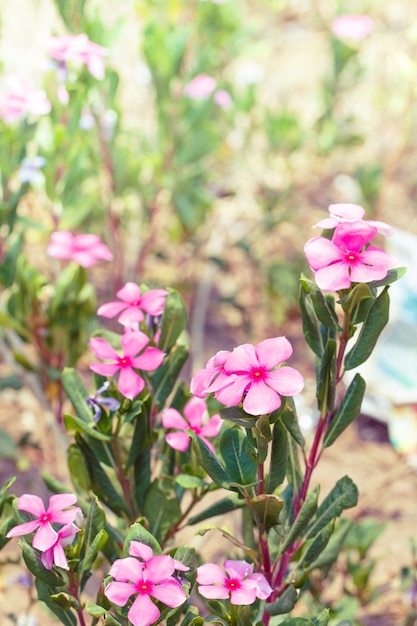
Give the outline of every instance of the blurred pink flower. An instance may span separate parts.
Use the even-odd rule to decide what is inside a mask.
[[[256,346],[249,344],[243,344],[234,349],[224,362],[224,384],[217,378],[205,391],[213,392],[217,400],[227,406],[235,406],[243,402],[243,409],[250,415],[268,414],[277,409],[281,406],[281,396],[292,396],[299,393],[303,389],[304,383],[303,376],[294,368],[282,365],[292,355],[292,347],[289,341],[284,337],[277,337],[264,340]],[[234,379],[230,382],[229,376],[234,375]]]
[[[217,105],[224,109],[229,109],[232,107],[233,103],[232,99],[230,95],[227,91],[223,89],[220,89],[215,92],[214,96],[214,100]]]
[[[216,414],[208,419],[208,415],[206,402],[200,398],[192,397],[186,404],[184,408],[184,417],[175,409],[171,407],[163,410],[161,417],[163,426],[168,429],[172,428],[178,431],[167,434],[165,438],[168,444],[173,448],[183,452],[188,449],[190,442],[190,437],[185,431],[189,429],[196,433],[203,440],[213,453],[216,453],[213,446],[207,437],[216,437],[219,433],[221,426],[221,420],[220,415]],[[202,424],[205,420],[205,425]]]
[[[29,113],[37,116],[46,114],[51,111],[51,104],[44,90],[40,89],[34,89],[24,81],[16,78],[12,78],[8,81],[9,85],[9,91],[0,95],[0,114],[3,120],[7,123],[11,123],[17,121]]]
[[[145,385],[143,378],[134,369],[149,371],[157,369],[162,362],[165,354],[157,348],[153,347],[146,347],[149,342],[149,338],[143,332],[131,331],[121,336],[121,344],[123,351],[123,355],[119,356],[112,346],[105,340],[101,338],[90,338],[90,347],[95,356],[101,359],[109,360],[111,363],[91,363],[90,368],[95,372],[104,376],[114,376],[118,371],[118,389],[125,397],[131,400],[141,393]]]
[[[190,98],[196,100],[203,100],[208,98],[213,92],[216,88],[217,83],[215,78],[203,73],[196,76],[185,86],[184,90],[184,94]]]
[[[52,569],[53,564],[63,569],[68,570],[69,568],[67,560],[65,555],[64,548],[65,547],[71,544],[75,536],[80,530],[75,524],[69,523],[57,531],[57,535],[55,543],[49,548],[42,553],[41,558],[43,564],[46,569]]]
[[[104,260],[108,261],[112,260],[113,256],[107,246],[95,234],[81,234],[75,235],[68,231],[54,231],[51,236],[50,242],[47,249],[47,254],[52,257],[61,259],[72,260],[86,268],[93,266],[100,260]]]
[[[208,599],[216,599],[223,600],[229,598],[232,604],[237,605],[250,605],[258,598],[263,599],[267,599],[273,590],[263,574],[259,573],[253,573],[253,566],[245,561],[233,560],[225,560],[224,565],[225,573],[218,565],[211,563],[204,564],[197,568],[197,578],[198,590],[201,595]]]
[[[228,357],[232,353],[229,351],[219,351],[207,361],[205,368],[198,371],[194,374],[191,380],[190,389],[191,393],[199,398],[203,398],[207,396],[209,392],[207,390],[210,385],[212,390],[213,391],[224,387],[228,384],[231,384],[236,377],[235,375],[230,375],[225,372],[224,367]]]
[[[132,282],[128,282],[115,294],[121,301],[114,301],[101,305],[97,311],[98,315],[108,318],[112,318],[119,314],[118,320],[123,326],[131,327],[133,323],[142,321],[145,317],[145,313],[154,316],[160,316],[163,312],[168,291],[161,289],[150,290],[146,291],[142,294],[140,286]]]
[[[340,15],[335,18],[332,23],[332,31],[336,37],[343,39],[345,38],[359,41],[367,37],[373,31],[373,21],[368,15],[352,14],[348,14],[344,15]]]
[[[372,220],[363,220],[363,216],[365,215],[365,209],[359,205],[347,203],[342,203],[338,204],[333,204],[329,206],[330,217],[322,219],[314,225],[314,228],[332,229],[342,222],[362,222],[374,227],[380,233],[387,236],[392,236],[394,231],[392,227],[384,222]]]
[[[365,283],[385,278],[389,269],[396,264],[396,259],[382,250],[369,244],[377,232],[377,228],[365,222],[353,222],[341,222],[336,227],[332,240],[322,237],[316,237],[307,242],[304,249],[307,260],[311,268],[315,273],[315,279],[318,286],[322,289],[330,291],[337,291],[350,288],[352,282]]]
[[[86,65],[91,75],[100,80],[104,79],[105,70],[104,57],[108,55],[108,50],[100,45],[89,40],[87,34],[80,34],[76,35],[68,35],[60,37],[51,37],[48,41],[48,47],[51,58],[58,61],[82,65]]]
[[[55,494],[50,497],[48,507],[45,511],[44,503],[38,495],[24,494],[18,498],[18,510],[22,510],[32,514],[37,519],[17,525],[8,532],[6,536],[9,538],[29,534],[37,530],[32,543],[34,548],[38,549],[44,552],[56,544],[58,538],[58,534],[51,524],[69,524],[73,522],[80,511],[80,507],[74,507],[77,497],[73,494]]]
[[[145,563],[133,557],[128,557],[116,560],[109,573],[115,580],[109,583],[105,588],[104,593],[111,602],[117,606],[124,607],[132,596],[136,596],[128,611],[127,616],[133,626],[149,626],[158,620],[161,612],[151,599],[151,597],[172,608],[181,606],[186,600],[186,594],[180,583],[173,576],[176,567],[174,561],[169,555],[157,555],[147,559]]]

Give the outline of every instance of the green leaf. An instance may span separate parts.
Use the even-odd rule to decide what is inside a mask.
[[[242,427],[246,428],[250,428],[254,426],[258,417],[247,414],[241,407],[235,407],[225,407],[220,409],[219,413],[222,418]]]
[[[317,355],[320,359],[323,353],[323,345],[320,330],[319,320],[315,312],[310,294],[305,291],[301,283],[299,294],[299,303],[302,319],[303,334],[307,343],[315,354]]]
[[[368,299],[372,299],[372,292],[368,283],[359,283],[350,291],[346,297],[342,298],[339,302],[346,313],[351,312],[363,301]]]
[[[170,353],[165,363],[154,372],[151,377],[153,388],[153,400],[156,405],[160,407],[164,406],[169,396],[172,392],[177,381],[179,375],[188,357],[188,351],[186,347],[182,345],[177,345]]]
[[[368,283],[369,287],[372,289],[385,286],[394,282],[398,280],[407,273],[407,268],[403,267],[398,267],[400,268],[395,268],[388,270],[386,277],[384,279]]]
[[[90,424],[92,421],[92,413],[86,402],[88,394],[80,378],[73,368],[65,368],[62,373],[62,377],[61,378],[64,389],[67,395],[74,407],[79,419]]]
[[[250,499],[250,507],[257,515],[260,522],[265,530],[268,531],[274,526],[276,526],[280,523],[279,518],[280,513],[284,506],[284,501],[279,496],[271,494],[261,494]]]
[[[181,517],[181,511],[175,488],[175,479],[170,476],[163,476],[154,481],[146,494],[143,512],[149,523],[149,529],[162,546],[168,534]]]
[[[91,502],[85,523],[82,544],[80,552],[79,570],[86,572],[91,568],[99,552],[106,542],[108,537],[106,532],[103,530],[106,524],[106,518],[105,513],[95,496]]]
[[[318,486],[310,492],[307,496],[296,519],[293,523],[280,549],[281,554],[298,539],[313,517],[317,510],[319,492],[319,488]]]
[[[203,486],[207,486],[207,484],[204,480],[199,477],[188,474],[182,474],[175,476],[175,482],[183,488],[186,489],[196,489]]]
[[[36,578],[35,583],[39,600],[45,603],[52,613],[57,616],[61,623],[65,626],[77,626],[78,621],[76,616],[71,609],[65,610],[61,608],[58,604],[51,599],[51,595],[53,595],[53,590],[39,578]]]
[[[328,339],[321,361],[320,368],[318,374],[316,396],[318,400],[318,404],[319,410],[326,413],[332,411],[334,407],[335,396],[336,392],[336,357],[337,345],[335,339]]]
[[[297,617],[295,618],[290,618],[280,623],[280,626],[314,626],[314,622],[308,619]]]
[[[108,441],[112,439],[112,435],[107,435],[99,431],[94,427],[94,423],[90,415],[90,425],[84,420],[74,416],[68,414],[64,414],[63,418],[65,427],[67,431],[72,431],[81,433],[86,434],[96,439],[104,441]]]
[[[145,544],[149,546],[153,551],[154,555],[158,555],[162,553],[161,547],[156,539],[151,532],[146,529],[141,523],[137,522],[131,525],[126,535],[124,546],[124,555],[127,556],[128,555],[128,551],[131,541],[137,541]]]
[[[312,619],[314,626],[327,626],[329,622],[330,617],[330,613],[329,609],[322,609],[324,610],[320,612],[320,614],[313,618]]]
[[[49,570],[44,567],[39,556],[32,547],[25,540],[19,540],[19,544],[22,550],[22,555],[26,565],[30,572],[40,581],[41,581],[50,587],[60,587],[66,583],[61,576],[53,570]]]
[[[298,452],[297,445],[295,441],[292,437],[288,437],[288,448],[287,477],[288,481],[292,488],[298,492],[300,491],[302,480],[302,474]]]
[[[355,344],[345,357],[344,362],[344,366],[346,370],[354,369],[367,360],[372,352],[381,333],[389,319],[389,309],[390,301],[388,291],[389,287],[386,287],[375,300],[369,311],[366,319],[363,323]]]
[[[351,520],[343,519],[343,518],[337,523],[336,528],[331,537],[328,544],[317,558],[306,570],[312,570],[318,568],[324,568],[329,569],[337,560],[344,546],[346,537],[353,523]]]
[[[356,506],[358,498],[358,491],[356,486],[348,476],[343,476],[336,484],[321,504],[317,511],[315,517],[312,521],[307,530],[306,537],[308,538],[316,536],[321,530],[335,518],[340,516],[345,509]]]
[[[268,415],[261,415],[257,420],[255,425],[254,432],[256,438],[257,450],[258,450],[256,462],[260,464],[264,463],[268,455],[269,448],[269,444],[272,440],[271,426],[270,424]]]
[[[273,493],[277,487],[283,483],[286,476],[286,472],[288,452],[288,437],[286,429],[282,423],[279,421],[274,424],[272,434],[271,457],[266,489],[268,493]]]
[[[271,615],[280,615],[288,613],[293,609],[298,600],[298,595],[299,595],[293,586],[289,585],[277,600],[271,603],[267,603],[265,606],[266,611]]]
[[[330,329],[336,332],[340,331],[341,329],[338,322],[338,317],[334,307],[334,300],[329,296],[324,297],[322,292],[313,281],[308,280],[302,273],[300,280],[300,282],[304,291],[310,294],[314,310],[320,322]]]
[[[171,290],[167,296],[161,323],[161,332],[158,344],[158,348],[165,352],[169,351],[171,347],[175,344],[179,336],[184,329],[187,321],[187,313],[184,301],[181,295],[176,290]]]
[[[243,506],[243,501],[234,494],[231,494],[225,498],[216,502],[200,513],[192,517],[188,521],[188,525],[193,525],[201,522],[211,517],[224,514],[235,510]]]
[[[366,386],[365,382],[359,374],[356,374],[354,378],[350,384],[338,409],[332,420],[323,440],[323,446],[327,447],[331,446],[344,430],[359,416]]]
[[[82,608],[80,602],[69,593],[60,592],[56,594],[51,594],[50,598],[54,602],[60,607],[65,610],[73,608],[79,610]]]
[[[327,546],[332,535],[334,530],[334,523],[333,521],[323,528],[321,532],[317,535],[308,547],[305,553],[302,558],[298,563],[298,567],[307,567],[311,565],[319,556]]]
[[[288,431],[301,448],[304,448],[305,444],[305,440],[300,428],[295,406],[294,401],[292,397],[286,397],[284,406],[280,414],[280,418],[282,422]]]
[[[232,427],[223,431],[220,440],[220,452],[231,480],[232,481],[242,486],[246,486],[251,484],[255,481],[257,473],[257,465],[248,453],[245,434],[240,429]]]
[[[217,485],[226,489],[230,489],[230,484],[232,480],[229,474],[226,470],[220,463],[217,458],[208,447],[201,438],[196,435],[193,431],[188,430],[187,433],[192,439],[198,462]]]

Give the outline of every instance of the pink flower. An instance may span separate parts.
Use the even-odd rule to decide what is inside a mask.
[[[318,286],[322,289],[332,291],[337,291],[350,288],[352,282],[363,283],[384,279],[389,269],[396,263],[396,259],[382,250],[368,244],[377,232],[376,228],[364,222],[341,222],[336,228],[331,241],[323,237],[316,237],[307,242],[304,248],[305,255],[310,266],[315,273],[315,279]]]
[[[190,389],[192,394],[198,397],[203,398],[207,396],[209,392],[207,390],[211,385],[213,391],[232,383],[236,376],[227,374],[224,369],[224,366],[231,351],[220,351],[208,360],[205,367],[194,374],[191,380]],[[214,383],[216,380],[216,387],[214,387]]]
[[[80,530],[78,527],[71,523],[64,526],[57,531],[57,535],[55,543],[49,548],[42,553],[41,558],[43,564],[46,569],[52,569],[53,564],[63,569],[68,570],[69,568],[67,560],[65,555],[64,548],[65,547],[71,544],[75,536]]]
[[[190,98],[196,100],[204,100],[208,98],[213,92],[216,88],[217,82],[214,78],[206,74],[199,74],[192,79],[184,88],[184,94]]]
[[[229,109],[232,107],[233,103],[232,99],[230,95],[227,91],[223,89],[220,89],[214,93],[214,100],[217,105],[224,109]]]
[[[147,559],[145,563],[133,557],[128,557],[115,561],[109,573],[115,580],[106,585],[104,593],[111,602],[117,606],[124,607],[134,594],[135,598],[126,616],[134,626],[150,626],[160,617],[160,611],[151,598],[152,597],[171,608],[178,607],[186,601],[186,594],[179,582],[173,576],[176,567],[174,561],[169,555],[157,555]]]
[[[9,80],[10,87],[9,91],[0,95],[0,114],[3,120],[7,123],[15,122],[28,114],[37,115],[43,115],[51,112],[51,105],[49,100],[46,95],[45,91],[40,89],[34,89],[24,81],[16,78]]]
[[[86,268],[93,266],[100,260],[104,260],[108,261],[112,260],[113,256],[107,246],[100,240],[98,236],[91,234],[81,234],[75,235],[68,231],[54,231],[51,236],[50,242],[47,249],[47,254],[52,257],[61,259],[72,260]]]
[[[208,599],[217,599],[221,600],[229,598],[232,604],[237,605],[251,605],[257,598],[265,600],[269,597],[273,590],[264,576],[260,573],[253,573],[253,567],[245,561],[233,560],[226,560],[224,563],[225,574],[219,566],[211,563],[205,564],[197,568],[197,576],[198,590],[201,595]]]
[[[164,309],[166,296],[168,295],[168,291],[161,289],[149,290],[141,294],[141,287],[132,282],[128,282],[118,291],[116,295],[121,301],[114,301],[101,305],[96,313],[107,318],[111,318],[121,313],[118,320],[122,325],[131,327],[133,323],[142,321],[145,317],[144,313],[154,316],[158,316],[162,314]]]
[[[52,59],[68,63],[73,63],[79,65],[86,65],[92,76],[99,80],[103,80],[105,71],[104,58],[108,53],[107,49],[89,40],[87,34],[80,34],[76,35],[68,35],[61,37],[51,37],[48,42],[49,53]]]
[[[224,379],[224,386],[218,377],[205,391],[213,392],[217,400],[227,406],[237,406],[243,399],[243,409],[250,415],[268,414],[277,409],[281,406],[281,396],[292,396],[300,392],[304,385],[304,380],[301,374],[294,368],[282,365],[292,354],[292,347],[289,341],[284,337],[265,339],[256,346],[249,344],[243,344],[235,348],[224,363],[224,371],[227,376]],[[230,375],[234,375],[234,379],[230,382]]]
[[[55,494],[50,497],[48,509],[45,510],[43,502],[39,496],[28,494],[24,494],[18,498],[18,509],[31,513],[37,519],[20,524],[11,529],[6,536],[9,538],[29,534],[37,530],[32,543],[33,547],[44,552],[54,546],[58,539],[58,534],[51,525],[54,524],[71,524],[75,519],[77,514],[80,510],[79,507],[73,507],[77,499],[74,494]]]
[[[175,408],[168,408],[163,411],[161,416],[163,428],[173,428],[179,431],[167,434],[165,438],[167,442],[172,448],[183,452],[188,449],[190,442],[190,437],[185,431],[190,429],[201,437],[214,454],[215,452],[214,447],[206,437],[216,437],[219,433],[221,426],[221,420],[220,415],[216,414],[207,420],[208,416],[206,404],[204,400],[194,397],[187,402],[184,408],[184,413],[185,419]],[[203,426],[203,420],[208,422]]]
[[[105,340],[101,338],[94,338],[90,339],[90,347],[95,356],[101,359],[110,360],[110,363],[93,363],[89,366],[93,371],[104,376],[114,376],[118,371],[118,386],[120,393],[131,400],[141,393],[145,385],[143,378],[136,373],[135,369],[150,371],[157,369],[162,362],[165,354],[157,348],[153,347],[146,347],[149,342],[149,339],[144,332],[131,331],[121,336],[121,345],[124,353],[120,357],[110,344]]]
[[[129,545],[128,551],[130,555],[134,556],[144,561],[145,563],[154,557],[153,551],[151,547],[144,543],[132,540]],[[176,570],[186,572],[184,571],[189,571],[190,567],[186,566],[179,561],[173,558],[174,565]],[[119,560],[123,562],[123,559]]]
[[[345,14],[347,15],[340,15],[335,18],[332,23],[332,30],[336,37],[343,39],[345,38],[359,41],[367,37],[373,31],[373,21],[369,16],[365,15]]]
[[[359,205],[347,203],[331,204],[328,210],[330,214],[330,217],[322,219],[314,225],[314,228],[332,229],[342,222],[363,222],[376,228],[378,232],[384,235],[389,236],[393,235],[393,228],[384,222],[371,220],[363,220],[363,216],[365,215],[365,209]]]

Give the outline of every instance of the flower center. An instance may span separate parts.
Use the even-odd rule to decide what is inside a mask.
[[[353,252],[347,252],[345,256],[345,260],[349,263],[353,263],[357,261],[357,254]]]
[[[40,515],[39,521],[43,524],[50,522],[50,515],[47,513],[46,513],[41,516]]]
[[[130,304],[130,306],[137,307],[139,307],[141,302],[141,300],[139,299],[137,300],[133,300]]]
[[[265,377],[265,369],[261,367],[259,367],[252,370],[250,375],[253,381],[257,382],[264,379]]]
[[[125,368],[130,367],[132,366],[131,359],[131,358],[127,356],[123,356],[118,358],[118,364],[121,368]]]
[[[237,579],[228,579],[230,580],[226,580],[225,583],[226,588],[232,591],[239,589],[241,586],[241,584],[239,580]]]
[[[152,591],[152,583],[145,581],[141,580],[143,581],[138,582],[137,586],[137,590],[139,594],[143,595],[147,595],[151,593]]]

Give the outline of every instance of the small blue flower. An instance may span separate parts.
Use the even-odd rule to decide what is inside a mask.
[[[23,183],[28,183],[37,184],[43,182],[43,174],[39,171],[46,163],[46,158],[39,156],[37,156],[32,158],[28,157],[23,159],[21,163],[20,168],[18,171],[18,176],[19,180]]]
[[[103,407],[105,407],[111,411],[115,411],[119,409],[121,403],[116,399],[112,397],[107,397],[100,395],[109,389],[110,384],[107,380],[96,392],[94,396],[90,396],[85,400],[88,406],[93,409],[93,421],[96,423],[101,419]]]

